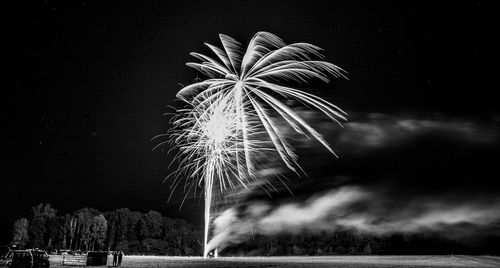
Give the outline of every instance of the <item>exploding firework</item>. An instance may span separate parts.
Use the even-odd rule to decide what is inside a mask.
[[[283,85],[290,82],[296,84],[306,83],[311,79],[318,79],[324,82],[329,82],[329,77],[345,77],[345,71],[331,63],[324,61],[319,47],[306,43],[285,44],[282,39],[268,32],[259,32],[251,40],[245,52],[240,42],[226,35],[220,35],[222,49],[206,43],[217,59],[197,53],[190,53],[202,63],[186,63],[208,77],[208,79],[186,86],[178,92],[177,97],[185,102],[186,107],[177,111],[173,119],[173,127],[169,134],[171,144],[179,149],[175,159],[179,160],[179,168],[174,176],[173,187],[177,187],[181,181],[185,181],[184,188],[188,194],[196,186],[204,187],[205,211],[204,257],[208,256],[207,247],[212,199],[213,191],[217,190],[222,194],[255,185],[262,185],[268,182],[256,174],[259,164],[257,154],[275,153],[289,169],[295,172],[300,168],[296,154],[279,126],[278,122],[282,121],[301,134],[318,141],[334,155],[334,151],[323,137],[291,108],[285,104],[285,100],[293,99],[309,107],[317,109],[339,124],[341,120],[346,120],[344,112],[337,106],[321,98],[293,87]]]

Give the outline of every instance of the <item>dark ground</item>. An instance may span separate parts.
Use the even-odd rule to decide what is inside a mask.
[[[177,257],[155,256],[125,256],[122,267],[198,267],[302,267],[345,267],[349,268],[380,267],[500,267],[500,257],[484,256],[479,256],[453,255],[451,256],[331,256],[317,257],[307,256],[285,257],[222,257],[216,260],[214,259],[205,260],[200,257]],[[61,256],[51,256],[51,267],[66,267],[61,265]]]

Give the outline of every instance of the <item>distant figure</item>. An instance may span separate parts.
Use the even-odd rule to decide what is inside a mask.
[[[123,251],[120,251],[118,254],[118,266],[121,266],[122,260],[124,254]]]
[[[113,253],[113,266],[117,266],[117,261],[118,255],[116,251],[113,251],[112,255]]]

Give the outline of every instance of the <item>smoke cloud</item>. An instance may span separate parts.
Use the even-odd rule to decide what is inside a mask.
[[[401,207],[395,208],[389,204],[396,200],[388,200],[382,192],[371,192],[358,187],[344,187],[319,195],[314,196],[303,202],[291,202],[277,206],[263,201],[254,202],[242,209],[232,208],[225,211],[214,221],[215,229],[215,235],[209,244],[210,249],[220,248],[243,241],[256,234],[265,235],[274,235],[284,233],[293,233],[342,230],[347,229],[379,235],[394,233],[413,233],[427,231],[438,231],[451,238],[469,235],[477,230],[500,222],[500,199],[493,197],[486,197],[476,200],[469,200],[465,203],[457,202],[456,197],[444,198],[432,197],[415,199]],[[455,231],[450,232],[450,226],[468,226],[459,233]]]
[[[351,121],[342,128],[332,126],[331,122],[321,121],[316,114],[308,112],[302,115],[339,151],[340,159],[334,159],[309,140],[296,135],[294,146],[301,155],[301,164],[309,178],[296,180],[291,179],[270,198],[255,188],[249,193],[238,196],[238,205],[224,210],[214,221],[213,237],[209,244],[210,248],[221,248],[247,240],[253,235],[271,236],[276,234],[344,230],[350,230],[378,235],[402,233],[438,232],[445,237],[458,239],[486,229],[500,226],[500,185],[496,178],[499,171],[494,159],[499,153],[499,134],[498,119],[493,118],[478,120],[463,118],[449,118],[439,115],[426,118],[405,116],[392,116],[384,114],[359,114],[351,116]],[[293,195],[286,193],[278,191],[289,187]]]
[[[431,118],[414,118],[406,116],[391,116],[384,114],[373,113],[363,116],[360,120],[349,123],[337,141],[340,145],[350,149],[372,149],[391,146],[398,146],[418,136],[429,134],[436,134],[445,135],[451,139],[459,139],[462,143],[479,144],[490,144],[498,140],[498,126],[494,119],[486,123],[479,123],[467,118],[447,118],[441,115],[436,115]]]

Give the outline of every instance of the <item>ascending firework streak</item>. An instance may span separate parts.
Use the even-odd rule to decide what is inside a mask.
[[[202,63],[186,63],[210,78],[182,88],[177,95],[188,106],[179,110],[173,120],[174,128],[169,134],[170,140],[179,150],[175,158],[179,161],[180,167],[176,173],[173,188],[177,187],[183,176],[187,175],[184,188],[188,192],[195,186],[204,186],[205,210],[204,249],[204,258],[208,253],[207,244],[208,240],[212,197],[214,189],[218,189],[221,194],[249,185],[267,183],[256,176],[257,152],[270,151],[278,155],[290,170],[295,171],[299,167],[294,150],[278,127],[277,122],[280,118],[299,133],[315,139],[335,155],[334,151],[318,132],[282,101],[288,99],[294,99],[306,105],[317,109],[339,124],[339,120],[346,120],[344,112],[338,107],[316,96],[292,87],[284,86],[284,82],[304,83],[313,78],[329,83],[328,76],[345,77],[342,69],[332,63],[321,61],[320,48],[307,43],[298,43],[287,45],[278,37],[268,32],[259,32],[253,37],[244,53],[241,44],[232,38],[221,34],[222,49],[212,45],[206,44],[218,58],[216,59],[197,53],[190,53]]]

